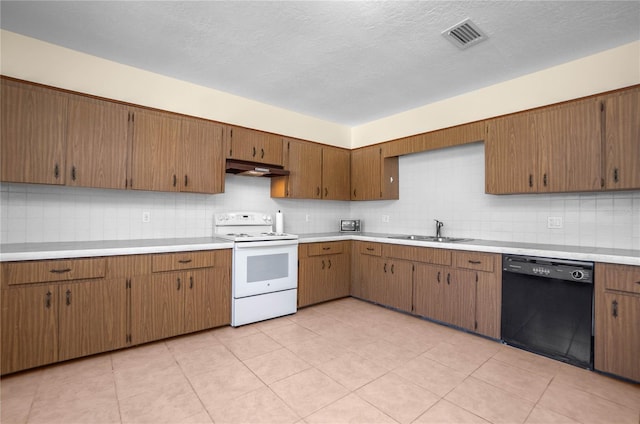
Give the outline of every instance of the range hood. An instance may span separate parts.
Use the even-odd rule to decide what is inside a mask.
[[[262,177],[270,177],[285,176],[289,175],[289,171],[278,165],[273,165],[233,159],[226,159],[226,173],[249,176]]]

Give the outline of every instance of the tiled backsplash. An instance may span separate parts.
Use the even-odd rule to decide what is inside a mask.
[[[213,213],[240,210],[254,210],[274,213],[281,209],[285,216],[285,231],[293,233],[308,233],[337,231],[339,218],[361,218],[364,222],[364,230],[369,232],[435,234],[434,219],[444,220],[443,235],[510,241],[640,249],[640,191],[570,194],[496,196],[484,194],[484,153],[482,142],[400,157],[400,200],[352,202],[284,199],[271,199],[269,179],[227,175],[225,193],[216,195],[107,190],[3,183],[0,187],[1,243],[114,239],[165,238],[210,236],[213,231]],[[563,229],[547,229],[547,217],[560,217],[563,221]],[[150,222],[142,223],[142,213],[149,211]],[[389,216],[389,222],[383,222],[383,215]]]

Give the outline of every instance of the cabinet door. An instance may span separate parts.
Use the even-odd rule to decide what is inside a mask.
[[[640,88],[637,88],[607,97],[605,105],[605,177],[605,188],[610,189],[640,189]]]
[[[65,184],[65,146],[68,97],[55,91],[37,87],[31,87],[15,82],[2,80],[0,136],[1,176],[2,181],[29,183],[54,184]]]
[[[1,373],[4,374],[38,366],[55,362],[58,358],[58,311],[59,305],[58,288],[52,285],[44,286],[6,289],[2,291],[2,336]]]
[[[477,324],[475,331],[479,333],[496,339],[500,338],[501,312],[501,279],[499,273],[485,272],[477,272],[476,319]]]
[[[640,296],[609,292],[605,292],[604,296],[606,308],[603,312],[605,317],[597,317],[604,320],[604,335],[600,338],[604,339],[604,356],[601,371],[607,372],[629,378],[636,381],[640,381],[640,335],[638,329],[640,321]]]
[[[176,166],[176,159],[177,147],[180,141],[180,133],[181,123],[179,119],[167,114],[137,110],[133,117],[132,164],[131,168],[132,180],[132,188],[142,190],[169,191],[177,191],[179,187]]]
[[[324,199],[337,200],[350,200],[350,166],[351,160],[349,151],[345,149],[334,148],[325,146],[322,149],[322,196]]]
[[[294,140],[286,140],[287,157],[286,162],[286,166],[290,173],[288,177],[286,192],[286,197],[295,198],[320,199],[322,196],[322,147],[314,143]]]
[[[221,268],[205,268],[188,272],[185,281],[185,309],[184,332],[192,332],[224,325],[230,323],[230,308],[231,296],[228,272]]]
[[[544,109],[534,114],[537,135],[539,170],[538,191],[543,192],[596,191],[601,189],[602,159],[601,104],[595,99],[588,99]]]
[[[132,344],[138,344],[182,334],[184,327],[184,299],[185,273],[181,272],[156,273],[150,277],[142,276],[133,279],[131,293],[131,308]]]
[[[129,113],[127,108],[118,104],[102,101],[77,97],[71,97],[69,102],[67,151],[67,185],[102,188],[126,188],[127,178],[127,167],[129,152],[128,123]]]
[[[181,160],[180,170],[178,175],[180,190],[184,192],[209,193],[220,193],[224,191],[225,162],[223,155],[224,146],[223,142],[224,126],[201,120],[184,118],[181,125],[182,137],[178,155]]]
[[[121,348],[126,346],[127,292],[126,279],[108,279],[97,281],[85,281],[60,285],[59,346],[59,360],[65,360]]]
[[[323,286],[326,284],[323,266],[326,268],[326,263],[324,257],[319,256],[314,257],[300,258],[299,263],[298,288],[298,306],[302,307],[314,304],[323,301],[323,295],[326,290]]]
[[[346,253],[333,255],[326,256],[327,284],[328,291],[326,300],[335,299],[349,296],[350,288],[350,256]]]
[[[415,264],[414,281],[414,312],[419,315],[440,321],[445,321],[445,310],[444,293],[446,282],[447,272],[447,268],[437,266],[422,264]]]
[[[383,267],[384,279],[384,292],[382,301],[380,303],[408,312],[412,312],[413,278],[413,271],[412,263],[400,261],[392,261],[386,260]]]
[[[445,321],[454,325],[474,331],[475,325],[476,286],[476,272],[457,269],[451,269],[446,276],[445,299]]]
[[[365,148],[355,150],[351,152],[351,200],[367,200],[380,199],[382,194],[381,191],[381,156],[379,147]]]
[[[487,139],[485,143],[485,189],[487,193],[496,194],[529,193],[537,191],[538,172],[537,161],[537,147],[535,141],[535,128],[530,113],[522,113],[490,120],[487,124]]]
[[[229,147],[228,157],[243,160],[268,164],[278,165],[282,165],[283,157],[282,158],[283,151],[282,138],[277,135],[239,127],[232,127],[229,131],[230,149]]]

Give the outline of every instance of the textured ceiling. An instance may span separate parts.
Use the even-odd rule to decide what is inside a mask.
[[[0,26],[7,30],[129,65],[349,126],[357,125],[628,43],[640,39],[640,1],[329,1],[269,1],[265,2],[237,1],[156,2],[152,1],[4,1],[0,3]],[[466,18],[470,18],[489,36],[488,40],[461,51],[442,36],[441,32]]]

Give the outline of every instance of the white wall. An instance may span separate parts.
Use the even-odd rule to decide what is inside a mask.
[[[65,48],[4,30],[0,30],[0,74],[75,91],[223,122],[343,147],[350,147],[350,127],[340,125],[223,92],[171,78]]]
[[[494,240],[584,246],[611,247],[629,249],[640,249],[640,191],[569,194],[489,195],[484,193],[484,143],[476,143],[400,157],[399,165],[400,199],[396,201],[368,202],[352,202],[351,215],[364,219],[366,231],[392,233],[435,235],[435,218],[444,221],[443,234],[447,236],[458,236]],[[564,229],[547,229],[548,216],[563,217]],[[382,215],[389,215],[389,223],[382,222]]]
[[[640,40],[626,45],[563,64],[451,98],[440,101],[352,128],[351,144],[354,148],[493,117],[599,93],[629,86],[640,83]]]
[[[349,202],[309,200],[270,199],[270,183],[268,179],[228,175],[226,179],[226,193],[213,195],[94,189],[6,183],[0,184],[0,243],[9,243],[164,238],[199,237],[211,236],[213,232],[213,213],[241,210],[253,210],[274,213],[281,209],[285,217],[285,231],[295,233],[309,233],[334,231],[338,229],[338,220],[349,215]],[[149,223],[142,223],[142,211],[150,212],[151,219]]]
[[[5,243],[116,239],[200,237],[213,234],[213,213],[244,209],[274,212],[280,209],[285,215],[285,231],[295,233],[336,232],[340,218],[356,217],[363,219],[366,232],[403,233],[431,235],[435,233],[433,218],[445,221],[442,234],[492,240],[619,248],[640,250],[640,191],[570,194],[496,196],[484,194],[484,144],[477,143],[400,157],[400,200],[352,202],[282,199],[271,199],[269,179],[227,175],[225,194],[211,195],[90,189],[5,183],[0,185],[0,242]],[[548,216],[563,217],[564,229],[547,229]],[[142,223],[142,211],[151,212],[151,223]],[[389,223],[382,223],[382,214],[390,216]]]

